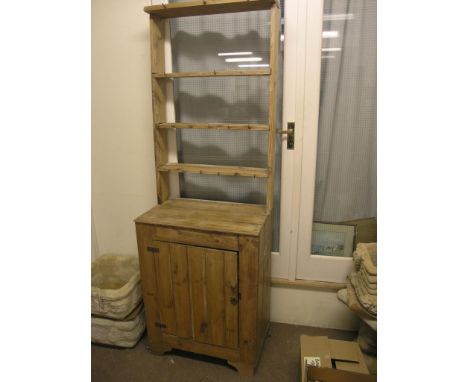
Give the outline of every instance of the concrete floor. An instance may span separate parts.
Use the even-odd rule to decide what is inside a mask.
[[[226,361],[210,357],[175,350],[161,357],[149,353],[146,349],[147,339],[146,334],[134,349],[121,349],[91,344],[92,370],[92,382],[143,382],[147,381],[156,382],[182,382],[186,381],[203,382],[258,381],[299,381],[299,359],[300,355],[299,340],[300,334],[315,335],[324,335],[334,339],[351,340],[356,339],[356,333],[338,330],[317,328],[276,323],[271,323],[270,336],[266,341],[260,361],[254,376],[249,378],[243,378],[239,376],[236,370],[227,365]]]

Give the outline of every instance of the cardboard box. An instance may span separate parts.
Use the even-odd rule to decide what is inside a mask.
[[[315,367],[325,369],[334,369],[332,370],[316,370],[316,378],[319,373],[323,381],[349,382],[361,380],[365,381],[369,380],[369,373],[363,356],[357,343],[348,341],[333,340],[325,336],[313,336],[301,335],[300,339],[301,349],[301,382],[308,382],[307,375],[307,371],[309,367]]]

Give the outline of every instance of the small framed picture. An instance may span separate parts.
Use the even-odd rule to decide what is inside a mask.
[[[353,252],[356,227],[355,225],[329,223],[313,222],[312,243],[312,255],[347,257],[351,257]]]

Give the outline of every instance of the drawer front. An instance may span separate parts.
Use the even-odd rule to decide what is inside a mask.
[[[205,247],[221,249],[225,249],[237,251],[238,249],[238,239],[236,235],[225,234],[221,233],[212,233],[189,230],[157,226],[153,230],[153,241],[164,241],[178,243],[188,244]]]

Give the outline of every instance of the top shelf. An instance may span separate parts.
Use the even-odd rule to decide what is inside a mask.
[[[172,18],[194,16],[218,14],[265,10],[269,10],[273,4],[278,4],[277,0],[200,0],[187,2],[153,5],[144,7],[144,11],[148,14],[163,18]]]

